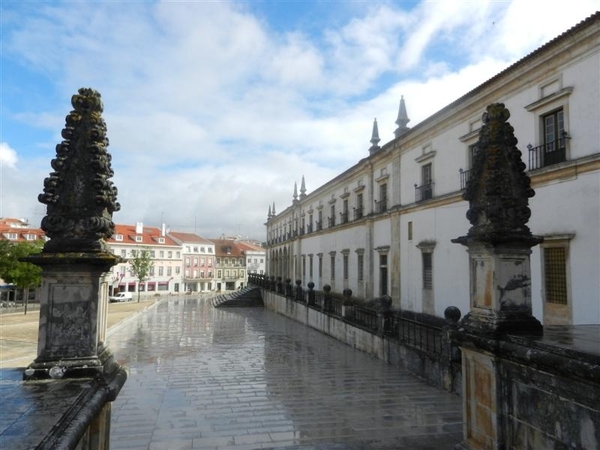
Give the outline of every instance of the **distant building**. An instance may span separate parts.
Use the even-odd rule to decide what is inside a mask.
[[[39,228],[30,227],[26,219],[4,218],[0,218],[0,239],[16,242],[32,242],[41,240],[46,241],[45,233]]]
[[[150,227],[145,227],[142,222],[135,225],[125,225],[115,224],[115,232],[111,238],[106,241],[111,252],[124,260],[112,268],[112,276],[109,288],[110,294],[121,291],[134,292],[140,292],[146,295],[177,293],[182,291],[183,282],[182,273],[182,247],[172,238],[168,236],[164,224],[162,228]],[[153,263],[148,279],[139,283],[131,269],[130,260],[142,249],[149,249]]]
[[[246,259],[246,274],[252,273],[263,274],[266,272],[266,250],[261,246],[251,242],[247,241],[242,241],[238,243],[244,252]]]
[[[182,247],[183,265],[183,273],[184,291],[189,292],[207,292],[215,290],[214,277],[215,279],[215,246],[213,242],[206,239],[193,233],[173,232],[167,234]]]
[[[368,299],[390,295],[396,308],[441,316],[447,306],[456,305],[464,312],[469,310],[469,259],[464,247],[452,243],[451,239],[464,235],[470,226],[465,216],[468,206],[461,196],[468,182],[473,155],[477,152],[478,135],[484,110],[490,103],[501,102],[511,111],[509,121],[513,127],[536,195],[530,201],[532,216],[529,225],[533,233],[544,237],[544,243],[534,248],[531,256],[533,313],[545,324],[573,324],[600,323],[600,34],[600,12],[592,16],[517,62],[411,129],[405,101],[400,101],[395,139],[381,146],[377,121],[373,126],[371,145],[363,159],[311,193],[294,191],[292,203],[278,214],[270,206],[267,221],[267,274],[315,282],[317,290],[328,284],[337,292],[349,287],[356,296]]]
[[[229,291],[244,288],[247,284],[248,265],[254,271],[264,270],[265,252],[262,248],[246,241],[241,241],[237,239],[210,239],[215,244],[216,260],[216,291]],[[256,258],[257,262],[253,263]]]

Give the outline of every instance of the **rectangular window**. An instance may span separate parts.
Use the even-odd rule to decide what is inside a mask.
[[[335,255],[331,255],[330,257],[331,273],[331,279],[334,280],[335,278]]]
[[[149,275],[152,276],[156,275],[155,274],[155,271],[153,266],[151,267],[150,267],[149,271]]]
[[[343,276],[344,280],[348,280],[348,256],[349,255],[345,254],[343,256]]]
[[[168,251],[167,256],[169,257],[167,258],[171,258],[173,257],[173,253],[172,251]]]
[[[179,275],[180,273],[181,268],[178,266],[176,266],[175,269],[175,274]]]
[[[319,255],[318,258],[318,275],[320,279],[322,276],[322,266],[323,268],[322,259],[322,255]]]
[[[316,230],[319,231],[322,229],[322,212],[320,209],[318,212],[318,219],[316,225]]]
[[[358,193],[356,199],[355,220],[363,217],[363,193]]]
[[[544,116],[543,115],[544,150],[542,157],[542,166],[547,166],[560,163],[566,160],[565,134],[564,125],[564,114],[562,109],[560,109]]]
[[[121,256],[124,257],[126,256],[126,251],[127,250],[123,249],[121,251]]]
[[[359,281],[363,281],[364,277],[364,254],[360,253],[357,256],[357,278]]]
[[[344,199],[343,202],[343,208],[341,220],[342,223],[347,223],[349,219],[348,216],[348,199]]]
[[[164,274],[164,268],[163,266],[159,266],[158,271],[158,276],[163,276]]]
[[[379,202],[378,204],[380,213],[387,211],[387,183],[386,185],[385,183],[380,185],[380,189]]]
[[[433,285],[432,280],[433,280],[432,267],[432,253],[424,252],[422,254],[422,265],[423,271],[422,275],[423,279],[423,289],[431,290]]]
[[[432,198],[433,196],[432,163],[421,166],[421,185],[419,186],[415,185],[415,201],[418,202],[424,201]]]
[[[171,276],[172,274],[172,267],[168,266],[170,267],[167,267],[167,276]]]
[[[413,238],[413,223],[414,222],[410,221],[408,223],[408,240],[412,240]]]
[[[566,247],[549,247],[543,249],[544,255],[544,268],[545,290],[545,300],[550,303],[567,304],[567,285],[566,262]]]
[[[159,256],[160,258],[164,258],[164,251],[159,251]]]
[[[218,278],[222,278],[222,271],[220,270],[217,271],[217,276]]]
[[[331,214],[329,220],[329,227],[331,227],[335,226],[336,223],[335,212],[336,214],[335,205],[331,205],[330,212]]]
[[[306,258],[303,254],[302,256],[302,277],[305,278],[306,276]]]
[[[313,255],[309,255],[309,276],[312,280],[313,274]]]

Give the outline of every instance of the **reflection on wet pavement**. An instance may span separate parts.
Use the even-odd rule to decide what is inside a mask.
[[[461,398],[430,386],[404,371],[344,345],[324,335],[262,308],[214,309],[207,300],[195,299],[170,300],[132,320],[110,336],[109,344],[120,363],[129,367],[130,375],[123,390],[113,405],[111,449],[266,449],[323,450],[402,449],[450,449],[461,440],[462,420]]]

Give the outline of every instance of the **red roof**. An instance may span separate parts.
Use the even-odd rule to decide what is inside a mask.
[[[4,240],[8,240],[16,242],[20,242],[41,240],[45,238],[45,234],[43,230],[39,228],[30,227],[26,221],[22,219],[4,218],[0,218],[0,239]]]
[[[183,243],[196,243],[201,244],[212,245],[213,242],[198,235],[194,233],[176,232],[169,232],[168,235],[174,238],[174,239]]]
[[[118,244],[141,245],[145,246],[150,245],[165,245],[178,246],[180,245],[167,235],[163,236],[160,229],[156,227],[148,227],[142,226],[141,234],[136,232],[136,225],[129,225],[115,224],[115,232],[110,238],[106,240],[109,243]],[[117,240],[116,238],[119,234],[122,238],[122,240]],[[136,240],[136,237],[141,237],[141,240]]]

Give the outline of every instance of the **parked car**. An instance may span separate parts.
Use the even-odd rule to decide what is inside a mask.
[[[109,297],[109,301],[112,302],[123,302],[130,301],[134,298],[133,297],[131,292],[120,292],[115,295]]]

